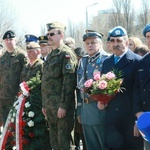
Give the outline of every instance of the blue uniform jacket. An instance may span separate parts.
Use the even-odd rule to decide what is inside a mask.
[[[96,70],[101,71],[103,61],[108,57],[108,54],[106,52],[102,51],[99,52],[98,52],[92,57],[91,57],[88,55],[87,55],[80,60],[79,65],[77,71],[77,85],[79,89],[83,89],[83,85],[85,81],[91,78],[93,78],[93,72]],[[80,116],[81,116],[81,122],[82,124],[91,125],[97,125],[101,124],[103,119],[101,118],[104,118],[103,115],[102,111],[98,109],[96,100],[89,103],[85,103],[84,100],[84,98],[88,97],[86,93],[85,93],[81,90],[80,91],[82,92],[78,93],[81,95],[77,95],[77,115]],[[85,78],[84,71],[85,73],[84,69],[86,69],[86,74],[87,78]]]

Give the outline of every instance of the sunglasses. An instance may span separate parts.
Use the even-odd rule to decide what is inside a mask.
[[[46,36],[48,37],[49,36],[53,36],[58,34],[60,33],[47,33]]]

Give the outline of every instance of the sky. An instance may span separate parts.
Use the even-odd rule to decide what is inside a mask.
[[[76,23],[80,21],[84,23],[86,22],[86,9],[88,12],[88,16],[92,15],[96,15],[98,10],[108,9],[111,8],[111,1],[113,0],[52,0],[13,0],[13,2],[15,6],[21,22],[25,27],[26,28],[26,32],[39,34],[41,26],[43,26],[50,22],[54,21],[58,21],[64,23],[66,25],[68,17],[72,22]],[[93,6],[94,3],[98,3],[94,5]]]

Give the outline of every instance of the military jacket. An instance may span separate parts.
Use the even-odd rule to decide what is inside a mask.
[[[37,61],[31,66],[30,67],[30,63],[26,64],[23,68],[22,73],[21,71],[21,75],[20,79],[21,77],[21,83],[23,81],[27,81],[31,78],[36,76],[37,72],[39,72],[39,75],[42,76],[43,66],[43,61],[41,59],[37,59]]]
[[[79,115],[81,116],[81,120],[82,124],[95,125],[101,124],[102,117],[101,112],[98,108],[97,106],[97,102],[96,101],[92,101],[88,103],[86,103],[85,104],[84,99],[89,97],[82,89],[85,81],[91,78],[93,79],[93,72],[97,70],[97,71],[101,71],[103,61],[108,57],[108,54],[105,52],[101,50],[102,51],[98,51],[95,55],[91,57],[88,55],[85,56],[80,59],[79,65],[77,71],[77,86],[80,90],[80,96],[78,96],[77,101],[77,115]]]
[[[60,47],[52,51],[48,56],[45,62],[44,61],[42,80],[42,96],[43,106],[46,107],[54,108],[58,109],[60,107],[67,110],[70,106],[72,102],[75,98],[74,97],[74,92],[76,85],[76,73],[77,59],[75,53],[68,47],[63,44],[59,46]]]
[[[0,58],[0,99],[13,99],[17,94],[19,89],[20,77],[21,72],[23,67],[27,62],[27,60],[25,56],[25,52],[24,51],[17,48],[12,53],[8,53],[7,50]]]

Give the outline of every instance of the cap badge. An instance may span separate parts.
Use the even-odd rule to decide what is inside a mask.
[[[44,36],[41,36],[41,40],[44,40]]]
[[[121,34],[120,30],[116,30],[115,33],[116,35],[120,35]]]
[[[9,36],[11,35],[7,34],[7,38],[11,37]]]

